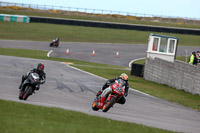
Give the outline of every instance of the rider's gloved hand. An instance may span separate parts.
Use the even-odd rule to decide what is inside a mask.
[[[46,83],[45,82],[45,80],[43,80],[39,83],[42,84]]]
[[[97,92],[96,96],[97,96],[101,95],[102,91],[103,90],[101,90]]]

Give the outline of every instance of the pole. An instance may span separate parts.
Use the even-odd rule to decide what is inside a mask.
[[[187,50],[185,50],[186,54],[186,59],[185,57],[186,60],[186,64],[187,62]]]

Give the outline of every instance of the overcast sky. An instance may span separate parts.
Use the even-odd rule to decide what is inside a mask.
[[[61,6],[72,7],[83,8],[96,9],[111,10],[115,11],[128,12],[135,13],[150,14],[162,16],[183,17],[197,18],[200,19],[200,0],[150,0],[0,0],[6,2],[23,3],[28,4],[49,5]]]

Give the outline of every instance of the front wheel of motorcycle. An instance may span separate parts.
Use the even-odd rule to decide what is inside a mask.
[[[23,100],[22,93],[20,89],[19,93],[19,97],[17,97],[21,100]]]
[[[27,99],[32,93],[32,87],[30,86],[26,86],[24,91],[23,100],[27,100]]]
[[[106,112],[114,105],[115,101],[115,97],[111,97],[110,101],[106,101],[108,102],[104,105],[102,110],[104,111],[102,112]]]
[[[96,107],[96,102],[94,101],[92,105],[92,109],[95,111],[98,111],[100,109]]]

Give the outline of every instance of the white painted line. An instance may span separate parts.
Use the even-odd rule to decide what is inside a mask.
[[[50,55],[53,51],[54,50],[50,50],[47,54],[47,57],[50,57]]]
[[[99,78],[104,80],[108,80],[108,79],[101,77],[91,73],[85,71],[74,67],[66,64],[64,64],[71,68],[82,72],[88,74]],[[153,96],[140,91],[132,88],[129,88],[129,92],[130,90],[133,91],[134,91],[142,94],[150,97],[157,98]],[[63,64],[62,61],[61,64]]]
[[[141,58],[140,58],[132,60],[129,64],[130,69],[131,68],[131,64],[136,61],[139,60],[147,58],[145,57]]]

